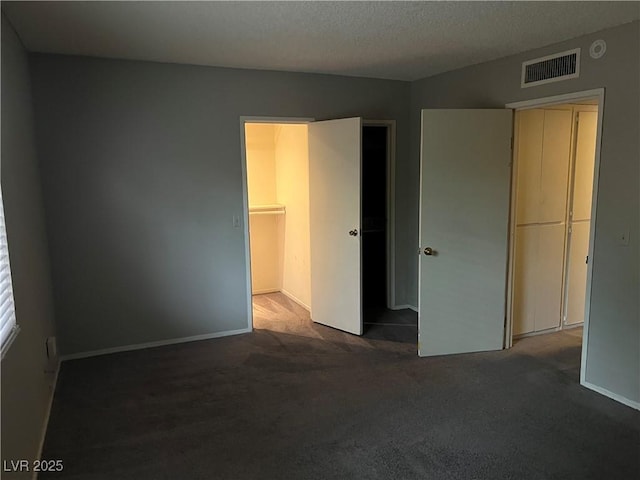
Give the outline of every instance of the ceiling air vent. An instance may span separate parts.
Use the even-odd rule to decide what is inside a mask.
[[[580,64],[580,48],[523,62],[522,67],[522,73],[521,88],[529,87],[578,77]]]

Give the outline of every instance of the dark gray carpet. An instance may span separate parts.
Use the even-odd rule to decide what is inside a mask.
[[[640,479],[640,413],[579,386],[580,338],[576,331],[522,339],[509,351],[419,359],[414,344],[353,336],[310,323],[291,303],[272,299],[255,308],[257,331],[246,335],[65,362],[61,370],[43,454],[45,459],[63,459],[63,473],[43,475],[39,478],[94,479],[299,479]],[[277,310],[298,319],[287,325],[277,325]]]

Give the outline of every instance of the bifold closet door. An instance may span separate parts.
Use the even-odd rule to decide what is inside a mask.
[[[516,194],[516,217],[513,283],[513,334],[518,335],[559,327],[561,323],[567,202],[570,155],[572,110],[554,110],[534,109],[519,112],[517,137]]]
[[[580,111],[578,115],[578,128],[576,140],[576,149],[570,220],[569,248],[567,271],[567,279],[565,325],[575,325],[584,322],[586,294],[586,285],[587,267],[586,258],[588,254],[589,244],[590,223],[595,155],[597,120],[597,111]]]
[[[564,248],[565,226],[561,225],[528,225],[516,227],[516,248],[514,284],[514,289],[516,293],[514,297],[513,310],[514,321],[513,334],[517,335],[559,327],[562,310],[562,286],[564,259]]]
[[[568,258],[565,325],[574,325],[584,322],[587,267],[586,260],[588,252],[590,226],[589,222],[581,222],[573,225],[570,237],[569,253]]]

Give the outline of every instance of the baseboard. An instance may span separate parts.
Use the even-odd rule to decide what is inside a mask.
[[[563,329],[560,327],[554,327],[547,329],[538,331],[530,332],[515,335],[514,334],[512,338],[515,340],[547,334],[560,332]]]
[[[280,292],[280,289],[274,288],[276,289],[272,288],[271,289],[253,290],[252,291],[252,295],[259,295],[272,293],[276,293]]]
[[[583,381],[581,385],[595,392],[605,396],[634,409],[640,410],[640,402],[634,401],[615,393],[586,381]]]
[[[562,326],[562,330],[567,330],[584,327],[584,323],[582,322],[578,323],[565,325]]]
[[[283,289],[280,292],[299,305],[309,312],[311,311],[310,306],[309,306],[300,300],[294,295],[290,293]]]
[[[390,310],[398,310],[409,309],[417,313],[418,312],[418,308],[412,305],[406,304],[402,305],[397,305],[389,307]]]
[[[45,440],[53,402],[57,385],[58,377],[60,369],[60,361],[58,361],[54,372],[54,376],[51,388],[51,392],[48,403],[42,428],[36,459],[41,460],[42,452]],[[38,472],[34,470],[33,474],[32,479],[36,480],[38,476]]]
[[[236,330],[218,332],[207,334],[185,337],[171,339],[153,342],[129,345],[84,352],[61,356],[61,361],[71,360],[123,352],[163,346],[217,338],[252,332],[252,328],[244,328]]]
[[[548,329],[537,331],[524,333],[516,335],[513,335],[512,339],[521,339],[534,336],[560,332],[566,330],[570,330],[572,329],[584,327],[584,323],[578,323],[570,325],[564,325],[556,327],[552,327]]]

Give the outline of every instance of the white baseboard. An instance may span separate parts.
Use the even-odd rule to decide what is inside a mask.
[[[56,366],[52,383],[50,396],[49,398],[41,433],[36,459],[41,460],[42,452],[45,440],[53,402],[59,374],[60,368],[60,361],[56,362]],[[36,480],[38,476],[38,472],[34,470],[33,474],[32,479]]]
[[[578,323],[570,324],[563,324],[562,329],[563,330],[569,330],[571,329],[584,327],[584,323],[582,322]]]
[[[280,292],[280,289],[276,288],[271,288],[267,289],[255,290],[252,291],[252,295],[259,295],[272,293],[276,293]]]
[[[309,306],[297,298],[297,297],[283,289],[280,292],[299,305],[309,312],[311,311],[310,306]]]
[[[586,381],[582,382],[581,381],[581,385],[589,389],[605,396],[625,405],[640,411],[640,402],[634,401],[615,393]]]
[[[402,305],[398,305],[392,306],[391,305],[390,310],[398,310],[409,309],[417,313],[418,312],[418,308],[412,305],[406,304]]]
[[[129,345],[84,352],[61,356],[61,361],[85,358],[116,353],[143,349],[176,344],[217,338],[252,332],[252,328],[245,328],[237,330],[225,331],[187,337],[169,339],[160,341]]]
[[[543,335],[551,333],[556,333],[562,330],[562,328],[560,327],[553,327],[551,328],[538,331],[522,333],[522,334],[513,335],[514,340]]]
[[[512,339],[520,339],[540,335],[559,332],[566,330],[569,330],[582,327],[585,325],[582,323],[578,323],[576,324],[568,325],[564,325],[543,330],[513,335]]]

